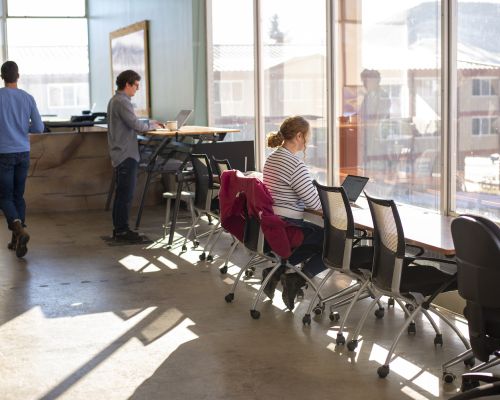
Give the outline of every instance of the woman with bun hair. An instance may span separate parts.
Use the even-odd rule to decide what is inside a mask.
[[[298,157],[297,153],[305,152],[310,132],[309,122],[301,116],[292,116],[284,120],[280,127],[279,131],[270,133],[267,138],[268,147],[277,148],[265,161],[263,172],[263,181],[270,192],[274,201],[273,205],[274,213],[290,223],[300,226],[304,234],[304,240],[301,246],[296,249],[288,261],[294,265],[304,262],[303,272],[309,277],[313,277],[325,269],[322,259],[323,233],[323,228],[311,223],[304,221],[304,209],[321,209],[321,203],[317,192],[305,163]],[[272,279],[264,290],[267,296],[272,298],[279,279],[283,286],[283,301],[289,309],[293,311],[295,298],[305,283],[304,278],[290,270],[286,270]],[[263,273],[264,278],[271,269],[266,269]]]

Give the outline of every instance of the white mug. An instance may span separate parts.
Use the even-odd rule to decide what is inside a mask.
[[[174,131],[178,129],[177,121],[167,121],[166,124],[166,128],[172,131]]]

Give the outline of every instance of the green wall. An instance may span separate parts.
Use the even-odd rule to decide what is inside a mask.
[[[96,111],[105,111],[112,92],[109,41],[109,32],[143,20],[149,20],[149,58],[151,117],[161,120],[173,119],[180,109],[190,108],[195,110],[188,124],[207,125],[206,86],[206,57],[205,0],[88,0],[90,74],[91,78],[91,103],[96,103]]]

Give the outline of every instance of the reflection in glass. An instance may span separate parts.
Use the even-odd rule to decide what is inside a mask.
[[[335,66],[336,100],[338,117],[340,166],[341,181],[346,174],[362,175],[371,178],[365,190],[372,195],[394,199],[399,202],[439,210],[441,172],[440,163],[441,128],[440,81],[441,68],[440,57],[440,2],[426,0],[407,2],[396,0],[371,1],[367,0],[341,0],[336,3],[337,9],[335,52],[337,62]]]
[[[259,133],[264,137],[267,133],[278,130],[281,123],[286,117],[293,115],[302,115],[310,122],[312,133],[306,153],[306,162],[314,179],[326,184],[327,168],[327,154],[326,65],[326,4],[324,0],[266,0],[262,5],[261,31],[263,48],[262,53],[263,72],[265,132]]]
[[[455,203],[457,212],[481,214],[496,220],[500,220],[500,76],[500,44],[498,40],[500,11],[500,0],[493,0],[481,2],[458,1],[457,40],[457,119],[456,123],[457,137],[456,157],[454,160],[456,168],[456,191]]]
[[[225,140],[255,140],[254,69],[254,45],[253,10],[253,0],[212,0],[212,65],[210,66],[212,73],[211,86],[211,98],[209,98],[211,123],[219,127],[239,128],[241,133],[227,136]]]
[[[14,60],[19,66],[21,77],[19,81],[20,88],[24,89],[34,96],[41,114],[54,114],[62,116],[67,116],[80,113],[85,109],[89,109],[89,84],[88,40],[86,19],[60,19],[40,18],[34,19],[7,19],[7,25],[8,49],[9,59]]]

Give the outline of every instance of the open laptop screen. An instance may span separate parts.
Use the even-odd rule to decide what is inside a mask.
[[[347,175],[342,184],[342,186],[344,189],[350,202],[355,202],[363,190],[369,179],[368,177],[357,176],[353,175]]]
[[[178,129],[180,129],[186,122],[189,117],[193,111],[194,110],[181,110],[177,115],[175,119],[177,122]]]

